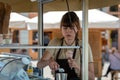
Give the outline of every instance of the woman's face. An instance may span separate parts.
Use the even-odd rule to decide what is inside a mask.
[[[61,29],[63,37],[68,40],[70,40],[73,39],[71,40],[75,39],[76,34],[78,30],[77,27],[65,27],[63,25]]]

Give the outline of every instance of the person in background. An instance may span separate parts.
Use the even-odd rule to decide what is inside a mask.
[[[49,35],[46,33],[44,33],[44,46],[47,46],[50,40]]]
[[[117,49],[114,47],[111,48],[111,53],[109,55],[110,66],[109,66],[108,70],[104,76],[107,77],[108,73],[112,71],[113,71],[117,70],[115,71],[120,70],[120,53],[118,53]],[[113,77],[115,73],[112,73],[112,77]]]
[[[108,46],[104,46],[106,47],[103,47],[102,52],[102,65],[103,67],[105,63],[108,62],[109,62],[109,50]]]
[[[67,74],[68,76],[67,75],[67,80],[81,80],[82,78],[81,74],[82,70],[82,53],[81,48],[77,49],[75,48],[76,49],[71,48],[73,49],[57,49],[53,48],[55,49],[46,49],[41,59],[38,61],[37,66],[39,69],[42,68],[43,68],[48,65],[50,68],[55,74],[59,72],[58,70],[61,68],[63,68]],[[63,38],[55,38],[49,42],[48,46],[79,46],[81,47],[82,45],[82,43],[80,39],[79,41],[78,34],[79,29],[80,31],[80,26],[79,19],[75,12],[68,12],[64,14],[62,18],[60,26],[60,30],[63,36]],[[89,65],[88,63],[89,67],[89,80],[94,80],[94,70],[93,59],[92,52],[90,47],[89,45],[88,51]],[[56,78],[54,79],[56,80]]]

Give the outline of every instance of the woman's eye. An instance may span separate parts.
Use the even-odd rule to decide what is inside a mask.
[[[71,30],[75,29],[73,28],[75,27],[70,27]]]
[[[63,29],[67,29],[67,27],[63,27]]]

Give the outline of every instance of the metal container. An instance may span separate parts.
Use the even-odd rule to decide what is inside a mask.
[[[56,73],[55,78],[56,76],[56,80],[67,80],[67,73]]]

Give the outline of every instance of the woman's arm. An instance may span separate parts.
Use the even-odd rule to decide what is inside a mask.
[[[41,59],[38,61],[37,66],[38,68],[42,68],[48,65],[52,70],[56,70],[60,67],[59,66],[55,60],[53,58],[48,51],[45,51],[45,52]]]
[[[38,68],[42,68],[48,65],[51,57],[53,57],[48,53],[50,52],[46,51],[45,52],[40,60],[38,61],[37,66]]]
[[[89,80],[95,80],[94,70],[94,66],[93,62],[89,62]]]
[[[80,72],[80,65],[77,64],[74,59],[70,58],[68,58],[68,62],[70,67],[73,68],[74,68],[78,71]]]
[[[94,66],[93,62],[89,62],[89,80],[95,80],[94,70]],[[75,60],[73,59],[68,59],[69,66],[72,68],[74,68],[78,71],[80,72],[81,70],[80,71],[80,66],[76,64]]]

